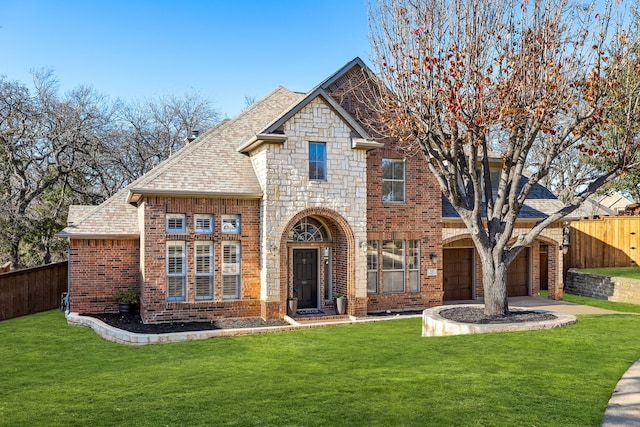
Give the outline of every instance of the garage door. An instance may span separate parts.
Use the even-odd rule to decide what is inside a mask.
[[[473,276],[472,272],[473,262],[473,248],[457,248],[453,249],[443,249],[443,260],[444,300],[448,301],[457,300],[467,300],[472,299]]]
[[[507,271],[507,293],[509,297],[522,296],[529,296],[529,248],[525,248],[520,253],[513,262],[512,262]]]

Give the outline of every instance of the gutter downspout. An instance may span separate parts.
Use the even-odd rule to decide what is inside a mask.
[[[63,301],[64,301],[65,313],[65,317],[69,316],[70,310],[70,293],[71,275],[71,271],[70,246],[67,250],[68,262],[67,260],[68,265],[67,282],[67,291]]]

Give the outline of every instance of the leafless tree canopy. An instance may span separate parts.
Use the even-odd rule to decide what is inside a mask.
[[[195,129],[206,129],[219,118],[210,101],[195,94],[188,94],[182,97],[170,97],[131,104],[110,101],[91,88],[80,87],[60,96],[57,82],[51,72],[44,71],[34,74],[32,85],[0,78],[0,253],[0,262],[11,261],[17,267],[35,265],[64,257],[65,242],[53,236],[66,224],[66,216],[69,204],[96,204],[118,191],[125,185],[140,176],[181,147],[189,132]]]
[[[543,229],[572,211],[601,185],[613,179],[622,171],[636,168],[637,142],[632,131],[638,120],[637,91],[628,90],[628,73],[638,73],[637,67],[625,67],[631,61],[638,61],[631,53],[637,36],[632,5],[624,2],[596,2],[576,4],[559,0],[504,1],[500,0],[380,0],[370,7],[370,32],[374,63],[384,88],[378,110],[389,134],[422,151],[441,188],[469,230],[482,261],[486,314],[499,314],[508,311],[505,277],[506,268],[524,246],[530,245]],[[587,175],[583,184],[567,197],[565,208],[540,221],[526,233],[514,235],[515,221],[533,187],[547,177],[555,164],[572,151],[607,158],[609,167]],[[499,158],[501,173],[496,189],[492,184],[490,168],[492,158]],[[613,106],[627,109],[626,120],[612,120]],[[605,144],[605,135],[617,135],[616,144]]]

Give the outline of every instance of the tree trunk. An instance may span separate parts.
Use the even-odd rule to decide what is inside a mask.
[[[496,262],[490,255],[484,256],[480,255],[482,264],[483,278],[484,300],[485,304],[484,311],[485,315],[490,316],[494,316],[507,315],[509,311],[508,306],[506,280],[507,267],[504,262]]]

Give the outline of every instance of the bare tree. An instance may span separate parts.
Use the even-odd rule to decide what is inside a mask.
[[[482,263],[486,316],[507,314],[506,269],[524,247],[532,243],[543,229],[574,210],[601,185],[615,178],[618,173],[636,168],[635,155],[637,144],[623,132],[637,119],[637,104],[634,99],[626,99],[630,120],[617,129],[618,143],[614,148],[603,145],[603,133],[613,125],[609,116],[614,103],[634,93],[625,90],[625,64],[637,33],[630,18],[630,4],[622,2],[593,2],[585,5],[573,5],[561,0],[502,1],[498,0],[381,0],[370,8],[370,28],[374,64],[383,84],[378,110],[387,133],[408,146],[421,150],[441,189],[468,228]],[[582,188],[565,201],[565,207],[541,220],[524,233],[514,233],[515,222],[532,188],[547,176],[554,161],[573,148],[588,155],[609,158],[611,167],[587,178]],[[492,156],[501,160],[500,178],[492,182],[490,164]],[[541,144],[546,148],[536,165],[531,163],[532,148]]]
[[[0,206],[0,261],[11,261],[16,267],[36,265],[65,257],[65,242],[53,236],[65,226],[69,204],[97,204],[143,174],[182,147],[193,130],[205,129],[215,123],[219,115],[210,102],[196,94],[188,94],[182,97],[174,96],[138,103],[111,102],[91,88],[79,87],[62,96],[58,92],[58,84],[52,72],[35,73],[32,87],[17,82],[0,79],[0,194],[3,202]]]
[[[0,207],[0,247],[14,265],[21,266],[51,260],[51,247],[56,244],[53,236],[61,227],[60,221],[66,217],[60,214],[87,189],[87,184],[95,167],[95,152],[100,151],[101,137],[109,122],[109,111],[103,108],[103,98],[89,88],[80,87],[61,98],[57,92],[57,82],[49,71],[35,74],[32,89],[18,82],[0,80],[0,191],[3,201]],[[33,247],[26,242],[38,242],[40,256],[32,256]]]
[[[106,194],[111,195],[128,183],[138,178],[175,152],[184,146],[185,140],[194,131],[207,129],[218,121],[219,114],[210,100],[204,98],[195,93],[189,93],[181,97],[173,96],[142,102],[135,102],[128,104],[117,102],[116,129],[112,134],[106,152],[102,153],[104,159],[103,166],[106,173],[102,175],[100,182]]]

